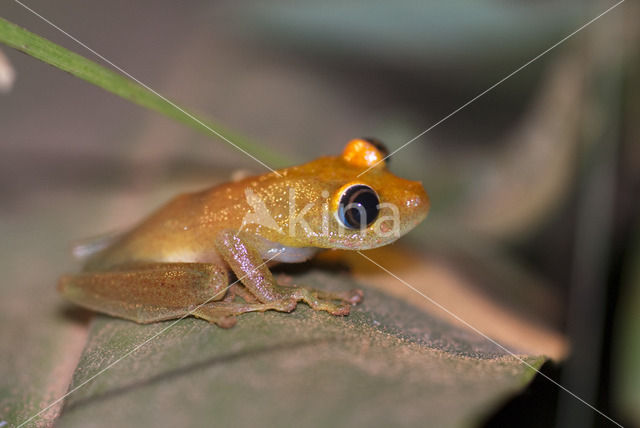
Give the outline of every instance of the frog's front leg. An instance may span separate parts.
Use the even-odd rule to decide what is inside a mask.
[[[248,290],[262,303],[285,301],[303,301],[316,310],[323,310],[335,315],[349,315],[351,305],[358,303],[362,297],[362,293],[359,289],[348,292],[332,293],[300,286],[286,287],[278,285],[259,253],[250,243],[250,239],[246,239],[242,235],[226,229],[220,233],[216,241],[216,247],[221,256]]]

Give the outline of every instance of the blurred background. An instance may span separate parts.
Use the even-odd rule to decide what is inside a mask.
[[[640,158],[640,81],[638,4],[628,0],[410,144],[390,159],[395,174],[423,182],[433,201],[429,219],[403,240],[398,259],[411,260],[407,277],[420,281],[434,299],[508,347],[551,357],[542,372],[625,426],[640,425],[640,234],[639,210]],[[28,5],[161,94],[252,139],[280,156],[282,166],[340,152],[350,138],[374,135],[394,151],[616,3],[603,1],[418,1],[176,2],[172,1],[52,2],[32,0]],[[2,45],[0,67],[14,70],[15,80],[6,78],[0,101],[0,234],[1,352],[12,359],[11,372],[20,380],[4,389],[20,395],[23,388],[45,388],[49,398],[66,389],[77,358],[86,341],[86,326],[56,319],[60,303],[53,285],[59,274],[79,268],[67,254],[70,241],[129,226],[177,192],[195,189],[229,177],[236,170],[263,174],[262,167],[227,144],[134,105]],[[614,426],[610,422],[539,375],[528,388],[496,409],[484,423],[488,426]],[[16,3],[4,2],[0,14],[4,18],[98,62],[96,58]],[[39,348],[23,346],[24,337],[41,344]],[[53,355],[51,365],[33,363]],[[356,273],[367,270],[352,260]]]

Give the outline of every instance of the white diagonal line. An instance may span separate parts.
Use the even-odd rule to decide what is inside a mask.
[[[225,288],[212,296],[203,303],[197,306],[186,314],[176,320],[166,327],[131,349],[123,355],[80,384],[75,387],[59,398],[55,400],[35,414],[30,417],[18,425],[17,428],[20,428],[52,407],[102,374],[154,339],[174,326],[179,322],[185,318],[192,315],[196,311],[203,306],[209,303],[217,297],[221,295],[225,292],[232,286],[248,276],[256,270],[275,258],[284,252],[284,250],[279,252],[259,265],[243,276],[230,284]]]
[[[623,426],[604,413],[593,406],[568,389],[552,379],[548,376],[537,369],[520,357],[463,319],[407,282],[402,279],[361,252],[357,251],[360,255],[396,279],[415,292],[419,294],[433,304],[481,336],[506,352],[519,361],[524,365],[533,370],[540,375],[596,412],[618,426],[622,428]]]
[[[614,9],[626,0],[621,0],[603,12],[554,44],[524,64],[495,83],[485,90],[469,100],[453,111],[439,120],[416,136],[362,172],[356,177],[359,177],[407,146],[415,141],[433,129],[459,112],[507,80],[563,43]]]
[[[237,149],[280,177],[282,175],[236,144],[226,137],[203,122],[193,115],[145,84],[117,65],[84,43],[32,9],[20,1],[14,0],[14,2],[18,4],[36,16],[68,37],[110,65],[154,94],[170,105],[184,114],[188,117]]]

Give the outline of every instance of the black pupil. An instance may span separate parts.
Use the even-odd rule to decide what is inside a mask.
[[[378,215],[379,209],[378,210],[379,200],[374,190],[368,186],[362,185],[357,185],[349,188],[345,191],[341,198],[339,208],[340,212],[340,216],[345,226],[356,229],[369,225],[374,222]]]

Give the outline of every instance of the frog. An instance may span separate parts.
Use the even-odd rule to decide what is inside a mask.
[[[400,178],[389,171],[388,151],[380,141],[372,138],[357,138],[348,142],[340,155],[320,157],[307,163],[221,184],[204,190],[178,195],[126,232],[84,247],[84,264],[79,273],[62,275],[57,287],[63,297],[75,304],[93,311],[144,324],[194,316],[228,329],[236,324],[238,316],[245,313],[271,311],[292,312],[301,301],[314,310],[345,317],[364,296],[361,290],[327,291],[306,286],[278,283],[270,269],[277,264],[305,262],[323,250],[367,250],[391,244],[426,219],[431,203],[421,182]]]

